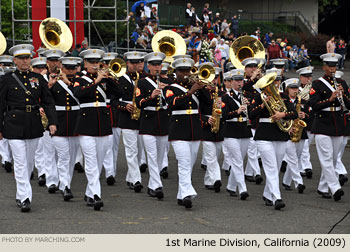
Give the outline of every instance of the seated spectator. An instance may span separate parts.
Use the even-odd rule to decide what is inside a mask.
[[[297,66],[298,70],[300,68],[306,67],[310,65],[310,57],[308,55],[307,49],[306,49],[304,44],[301,44],[301,45],[298,52],[298,61]]]
[[[222,32],[226,32],[226,34],[229,34],[230,32],[230,28],[229,30],[231,23],[229,24],[227,23],[227,19],[224,19],[222,23],[221,24],[221,28]]]
[[[140,19],[139,20],[137,24],[137,28],[140,28],[138,29],[143,30],[146,25],[146,17],[144,16]]]
[[[190,40],[188,46],[188,54],[192,56],[192,58],[196,63],[199,62],[199,53],[201,49],[201,36],[200,29],[196,27],[192,29],[192,32]]]

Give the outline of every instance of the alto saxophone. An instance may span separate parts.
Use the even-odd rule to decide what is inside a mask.
[[[49,122],[48,121],[47,114],[46,116],[45,111],[42,117],[41,115],[41,122],[43,126],[44,130],[46,130],[48,126]]]
[[[340,95],[336,98],[338,99],[340,103],[342,108],[342,112],[343,114],[347,114],[349,111],[346,106],[343,98],[342,92],[340,92]],[[332,77],[334,82],[335,87],[336,85],[336,90],[339,91],[339,87],[341,84],[337,82],[336,78],[335,77],[335,73],[332,73]]]
[[[219,97],[218,92],[218,87],[216,86],[213,98],[212,113],[212,115],[211,115],[214,120],[214,121],[211,126],[211,132],[216,133],[218,133],[220,128],[220,118],[222,113],[221,106],[218,105],[218,102],[221,101],[221,97]]]
[[[131,114],[131,119],[134,120],[138,120],[140,117],[141,110],[136,106],[136,94],[138,86],[139,74],[136,70],[136,75],[137,77],[135,81],[134,90],[132,100],[133,110]]]

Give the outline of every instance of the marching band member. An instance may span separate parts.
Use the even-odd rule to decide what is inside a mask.
[[[45,186],[46,184],[46,169],[45,164],[44,149],[43,142],[44,136],[39,138],[38,146],[37,147],[34,160],[35,160],[35,168],[37,169],[38,173],[38,182],[39,186]],[[47,71],[47,61],[46,57],[41,57],[41,56],[31,60],[31,65],[33,69],[33,72],[43,75],[45,75]],[[42,107],[39,110],[42,117],[44,115],[44,111]],[[43,135],[47,134],[45,131]]]
[[[216,192],[220,192],[220,188],[222,184],[221,179],[220,167],[218,161],[219,156],[221,152],[222,144],[224,139],[222,133],[224,124],[223,119],[220,119],[222,115],[222,105],[221,98],[224,93],[220,89],[219,77],[222,69],[218,67],[215,67],[215,78],[212,82],[212,86],[207,86],[206,89],[202,89],[203,95],[203,100],[200,104],[200,108],[202,128],[202,138],[203,152],[202,154],[206,161],[206,170],[204,178],[204,184],[207,189],[212,190]]]
[[[341,187],[342,186],[348,181],[348,177],[346,176],[347,172],[345,167],[342,161],[342,159],[345,149],[346,145],[348,141],[348,137],[350,128],[350,117],[349,112],[345,115],[346,123],[346,133],[343,138],[340,151],[338,155],[336,168],[336,173],[338,176]],[[346,81],[341,79],[344,74],[344,73],[340,71],[336,71],[335,75],[335,79],[336,77],[338,83],[341,82],[345,82]],[[346,87],[348,86],[346,83]]]
[[[43,128],[39,112],[39,104],[43,106],[46,112],[48,118],[50,134],[54,135],[56,131],[57,119],[54,107],[54,102],[43,77],[39,74],[30,71],[30,64],[33,47],[32,45],[21,44],[11,47],[9,51],[14,57],[14,62],[17,68],[15,72],[9,73],[2,77],[0,84],[0,140],[4,137],[7,139],[12,150],[14,163],[14,170],[17,188],[16,197],[16,201],[22,212],[27,212],[31,210],[32,190],[30,183],[30,176],[34,166],[34,155],[39,139],[43,133]]]
[[[286,105],[287,111],[281,112],[277,111],[271,116],[263,101],[260,94],[257,94],[252,101],[249,113],[249,118],[253,119],[259,116],[259,122],[255,134],[254,139],[256,142],[257,148],[260,153],[266,177],[266,182],[263,195],[263,200],[265,201],[265,205],[270,206],[274,205],[275,210],[279,210],[285,207],[285,203],[282,201],[279,185],[279,171],[286,148],[286,144],[289,138],[289,134],[284,132],[277,126],[277,121],[282,119],[291,120],[297,118],[297,114],[293,106],[290,102],[288,97],[280,93],[282,102]],[[275,80],[273,84],[269,85],[276,85],[277,93],[280,85],[280,80]],[[265,101],[266,103],[272,97],[268,96]]]
[[[0,154],[2,162],[2,166],[5,170],[5,171],[9,173],[12,172],[12,156],[10,148],[7,139],[4,138],[0,140]],[[13,64],[13,56],[7,55],[1,55],[0,57],[0,70],[2,70],[1,68],[4,67],[11,67]],[[1,79],[1,74],[0,76],[0,81]]]
[[[309,105],[309,109],[310,111],[308,113],[309,117],[307,121],[307,139],[305,139],[305,143],[304,148],[299,159],[299,163],[298,165],[302,176],[306,176],[306,178],[311,179],[313,174],[312,169],[312,165],[310,159],[310,152],[309,148],[311,143],[313,142],[314,138],[315,135],[311,133],[312,126],[314,118],[314,112],[310,106]],[[295,72],[299,74],[300,84],[301,88],[303,88],[307,85],[311,85],[312,79],[313,67],[311,66],[307,66],[309,67],[300,68]]]
[[[164,53],[158,52],[154,52],[147,54],[144,58],[145,62],[147,62],[149,71],[149,76],[139,81],[136,93],[136,104],[142,111],[140,122],[139,134],[142,138],[145,146],[147,156],[150,179],[149,180],[147,192],[151,197],[155,197],[161,200],[164,196],[163,187],[160,177],[160,173],[163,167],[163,160],[168,144],[168,134],[169,116],[168,105],[166,104],[165,97],[162,91],[167,85],[160,76],[160,72],[162,67],[162,62],[166,57]]]
[[[288,60],[283,58],[280,58],[276,59],[272,59],[271,61],[273,65],[273,69],[274,68],[281,70],[281,83],[283,83],[281,87],[280,88],[281,90],[285,90],[284,82],[286,79],[285,75],[284,77],[285,68],[286,64],[287,64]]]
[[[74,197],[71,191],[71,183],[74,170],[75,161],[79,140],[74,131],[79,110],[79,102],[73,93],[73,87],[78,66],[81,62],[81,58],[73,57],[63,57],[59,59],[62,65],[62,71],[58,81],[54,83],[50,90],[55,102],[55,107],[59,122],[58,125],[58,129],[56,133],[52,138],[53,145],[57,155],[57,166],[59,182],[59,189],[62,193],[64,201],[68,201]]]
[[[225,120],[223,135],[225,139],[224,144],[228,152],[229,163],[231,167],[231,171],[228,179],[227,190],[231,196],[235,196],[237,187],[238,189],[241,200],[245,200],[249,196],[244,178],[244,169],[243,165],[244,159],[247,153],[249,142],[252,135],[251,131],[247,124],[247,116],[246,118],[247,110],[248,100],[243,97],[243,93],[241,91],[243,85],[244,71],[240,69],[231,70],[233,80],[232,85],[232,90],[223,97],[223,102],[225,105],[223,108],[223,117]]]
[[[112,132],[110,114],[106,102],[107,97],[106,92],[110,92],[119,96],[121,92],[115,83],[107,81],[108,75],[107,71],[99,71],[98,66],[104,54],[103,50],[95,49],[89,49],[81,52],[79,56],[84,58],[84,64],[87,73],[76,79],[74,84],[73,95],[79,100],[80,108],[74,133],[79,135],[79,143],[85,159],[85,172],[88,182],[84,199],[87,203],[87,206],[93,206],[95,210],[99,210],[104,206],[101,196],[100,176],[104,159],[108,148],[108,139]]]
[[[107,108],[109,108],[111,117],[112,125],[112,130],[113,134],[109,136],[109,147],[106,154],[103,162],[103,166],[105,169],[105,174],[107,185],[115,185],[115,178],[117,170],[117,160],[121,129],[118,126],[118,122],[119,112],[117,109],[118,100],[116,97],[112,97],[110,93],[107,93]],[[107,71],[110,61],[116,58],[118,55],[117,53],[109,52],[104,54],[102,61],[103,67],[103,71]],[[109,81],[113,81],[111,78]]]
[[[144,54],[136,51],[131,51],[124,54],[127,66],[127,73],[122,76],[119,80],[119,84],[124,92],[118,106],[119,112],[118,126],[120,127],[122,132],[126,158],[128,166],[128,170],[126,178],[126,182],[130,189],[140,193],[143,187],[141,179],[138,156],[139,148],[139,120],[136,116],[134,120],[131,116],[136,115],[136,101],[134,105],[133,102],[136,96],[135,82],[141,78],[146,76],[140,76],[137,71],[137,64],[144,61]]]
[[[336,79],[331,76],[335,74],[337,64],[341,55],[332,53],[328,53],[320,56],[324,63],[323,68],[325,75],[317,80],[313,81],[310,93],[310,104],[315,112],[315,117],[311,132],[315,134],[316,147],[322,170],[321,176],[318,188],[318,193],[324,198],[331,198],[327,190],[330,190],[334,200],[339,201],[344,194],[336,174],[336,163],[343,139],[343,137],[346,133],[344,122],[344,117],[343,112],[346,108],[350,108],[349,92],[345,82],[335,83]]]
[[[166,89],[166,99],[171,111],[171,116],[169,128],[169,142],[170,140],[178,162],[178,168],[179,184],[177,197],[178,203],[186,208],[192,208],[192,200],[197,194],[192,185],[191,176],[193,166],[196,160],[201,138],[201,124],[199,112],[199,100],[201,96],[199,90],[204,87],[197,82],[191,83],[189,81],[190,69],[194,66],[194,60],[186,58],[181,58],[174,61],[172,65],[176,70],[177,81]]]
[[[288,140],[286,149],[286,153],[284,157],[287,164],[286,170],[283,179],[282,186],[288,191],[292,190],[290,186],[293,180],[296,189],[298,189],[298,192],[302,194],[305,189],[305,186],[298,167],[298,161],[300,157],[304,147],[307,137],[306,128],[298,128],[302,131],[301,136],[298,142],[292,142],[293,133],[296,134],[295,128],[299,126],[294,124],[293,123],[294,130],[290,140]],[[298,117],[302,120],[306,120],[307,114],[309,110],[308,108],[307,101],[303,100],[298,101],[299,81],[297,78],[290,78],[285,81],[285,86],[286,88],[285,93],[289,96],[290,100],[298,113]],[[299,106],[301,111],[296,108]]]
[[[42,140],[43,148],[45,170],[46,180],[46,185],[48,188],[48,192],[52,194],[59,190],[58,185],[59,181],[54,143],[52,139],[49,135],[47,129]],[[58,59],[64,56],[64,52],[60,50],[47,50],[42,53],[46,58],[48,70],[44,77],[47,82],[49,89],[57,82],[59,75],[61,67],[61,63]]]
[[[254,137],[256,129],[258,122],[258,118],[254,119],[249,118],[251,121],[251,128],[252,136],[250,139],[247,154],[248,152],[248,157],[245,172],[245,177],[248,182],[255,182],[256,184],[260,184],[263,182],[263,178],[261,174],[258,158],[258,152],[256,144]],[[243,59],[242,63],[245,67],[244,72],[245,70],[245,76],[243,88],[242,87],[244,97],[247,97],[249,104],[259,92],[252,86],[257,82],[261,76],[261,69],[258,68],[259,64],[263,63],[262,59],[256,58],[248,58],[244,60]]]

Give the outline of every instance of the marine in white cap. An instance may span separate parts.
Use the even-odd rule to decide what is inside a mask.
[[[243,161],[247,153],[250,138],[252,135],[250,128],[247,123],[247,110],[248,100],[243,97],[242,89],[244,77],[244,70],[240,69],[235,69],[230,71],[232,78],[232,89],[224,96],[222,100],[225,105],[223,107],[223,118],[225,121],[225,125],[223,133],[224,141],[224,152],[225,158],[229,160],[231,168],[226,189],[230,196],[234,196],[239,195],[241,200],[245,200],[249,196],[245,182]]]
[[[0,84],[1,103],[0,106],[0,140],[4,137],[7,139],[12,150],[16,150],[13,154],[14,166],[14,170],[17,186],[16,201],[22,212],[27,212],[31,209],[32,191],[30,180],[34,165],[34,155],[39,139],[43,134],[43,128],[40,116],[38,116],[40,107],[43,107],[47,116],[50,133],[52,135],[56,133],[57,118],[54,107],[54,102],[43,77],[39,74],[30,71],[30,65],[32,53],[34,47],[31,45],[22,44],[11,47],[9,51],[14,57],[14,62],[16,66],[17,70],[12,73],[8,73],[1,79]]]
[[[47,69],[47,61],[46,57],[37,57],[31,60],[31,65],[33,69],[33,72],[44,75],[46,73]]]
[[[10,66],[9,67],[13,65],[13,56],[7,55],[1,55],[0,58],[0,67],[6,66]]]
[[[48,82],[48,86],[51,87],[57,80],[61,67],[61,62],[60,64],[59,58],[63,57],[65,53],[63,51],[59,50],[45,50],[40,54],[47,58],[47,64],[48,70],[46,75],[44,75],[44,77],[47,81]]]
[[[349,92],[346,83],[342,81],[340,81],[338,86],[334,77],[338,61],[341,55],[333,53],[328,53],[320,56],[324,63],[323,68],[325,74],[317,80],[313,81],[310,93],[310,104],[315,114],[315,118],[312,127],[311,132],[315,134],[316,147],[322,170],[321,176],[318,188],[318,193],[324,198],[332,198],[336,201],[340,200],[344,193],[345,192],[341,189],[340,178],[336,171],[336,164],[338,157],[337,153],[340,151],[344,135],[346,134],[346,128],[344,122],[343,110],[350,107]],[[345,109],[341,102],[341,96],[345,106]],[[331,195],[328,193],[330,189]]]
[[[100,210],[104,204],[101,198],[101,187],[99,179],[103,163],[108,147],[108,139],[112,132],[110,115],[110,111],[107,107],[107,93],[112,93],[113,96],[120,97],[121,91],[116,83],[109,80],[107,71],[99,71],[99,64],[105,52],[98,49],[89,49],[80,53],[80,56],[84,58],[84,65],[86,68],[86,73],[76,79],[73,87],[73,94],[78,100],[80,104],[80,109],[78,113],[77,121],[74,134],[79,135],[79,142],[85,158],[85,173],[87,177],[88,183],[85,193],[84,199],[88,206],[94,207],[94,210]]]
[[[287,163],[286,170],[283,178],[282,185],[286,190],[290,191],[292,190],[291,185],[293,183],[295,188],[299,191],[297,192],[302,194],[306,187],[303,183],[303,180],[298,165],[307,137],[306,128],[299,126],[298,120],[295,120],[293,126],[291,136],[287,143],[286,153],[285,154],[284,159]],[[306,100],[304,100],[297,96],[299,92],[300,83],[298,78],[290,78],[285,81],[286,88],[285,92],[288,96],[296,109],[298,113],[299,120],[306,121],[308,118],[309,108]],[[293,136],[297,130],[302,131],[300,140],[296,142],[292,142]]]
[[[199,91],[204,87],[196,81],[191,82],[189,81],[190,71],[195,62],[191,59],[185,58],[181,58],[173,61],[173,67],[175,68],[177,78],[174,84],[170,85],[167,89],[165,94],[167,103],[171,109],[171,116],[169,128],[169,140],[171,143],[175,152],[178,162],[179,187],[177,197],[179,205],[185,206],[185,208],[192,208],[192,200],[197,194],[192,185],[191,178],[192,169],[196,159],[201,138],[201,124],[199,112],[200,100],[203,94]]]

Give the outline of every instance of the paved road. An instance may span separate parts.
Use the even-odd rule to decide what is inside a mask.
[[[318,181],[320,176],[320,166],[314,144],[311,148],[311,157],[314,168],[314,177],[310,180],[305,180],[306,190],[303,194],[299,194],[295,191],[289,192],[282,190],[282,197],[286,204],[286,208],[281,211],[277,211],[270,207],[265,206],[262,199],[263,185],[257,185],[247,182],[248,190],[250,197],[245,202],[230,196],[223,190],[217,194],[204,188],[203,183],[204,172],[200,167],[200,160],[202,152],[200,151],[193,172],[193,183],[199,196],[193,201],[194,206],[191,210],[187,210],[177,205],[176,199],[177,187],[177,164],[172,149],[169,154],[169,162],[170,178],[164,181],[165,198],[161,201],[149,197],[144,189],[142,193],[137,194],[127,188],[125,181],[126,171],[126,164],[124,148],[121,144],[118,162],[118,169],[117,182],[115,186],[106,186],[105,177],[101,177],[102,195],[105,205],[102,211],[97,212],[85,206],[83,199],[86,182],[85,174],[74,173],[72,188],[75,198],[70,202],[64,202],[60,194],[49,195],[46,188],[38,186],[37,179],[32,181],[33,191],[32,212],[25,214],[20,212],[15,203],[15,182],[12,174],[8,174],[0,168],[0,233],[327,233],[332,226],[350,210],[350,182],[344,186],[345,196],[339,203],[332,200],[323,199],[316,193]],[[335,228],[334,233],[350,233],[350,215],[344,221]],[[350,149],[346,148],[343,161],[346,167],[350,168]],[[142,174],[143,184],[147,186],[148,174]],[[223,186],[227,185],[227,176],[222,174]],[[315,77],[321,76],[316,72]],[[288,73],[292,77],[295,73]]]

